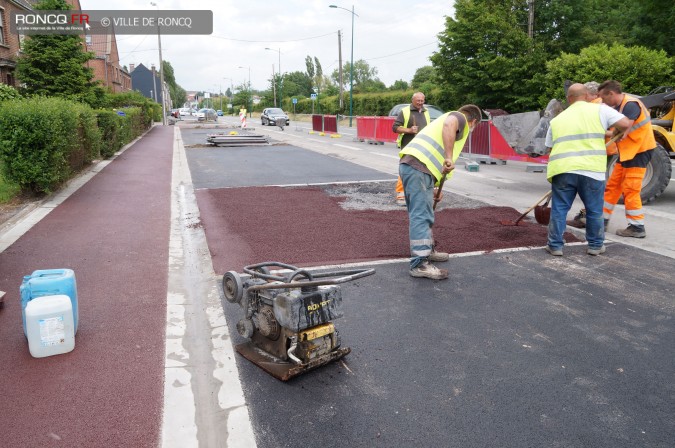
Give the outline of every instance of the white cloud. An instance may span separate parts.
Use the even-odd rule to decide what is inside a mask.
[[[205,90],[215,92],[232,84],[236,87],[249,79],[248,66],[254,90],[268,88],[273,66],[278,71],[279,57],[278,48],[281,52],[281,67],[283,72],[306,71],[305,60],[306,55],[319,58],[325,74],[329,75],[338,65],[337,29],[342,31],[342,63],[350,60],[351,44],[351,2],[345,3],[335,0],[318,1],[304,0],[225,0],[155,0],[161,10],[180,10],[197,9],[214,11],[213,35],[162,36],[162,57],[173,65],[178,83],[187,90]],[[364,59],[378,71],[378,76],[387,86],[400,79],[410,82],[417,68],[430,64],[429,57],[437,48],[437,34],[445,28],[445,16],[453,15],[452,2],[443,0],[414,1],[392,0],[362,0],[353,2],[356,17],[354,23],[354,60]],[[136,64],[157,65],[159,60],[157,36],[118,35],[117,40],[122,65]],[[82,10],[151,10],[150,1],[118,0],[113,4],[108,0],[81,0]],[[347,10],[329,8],[329,4],[335,4]]]

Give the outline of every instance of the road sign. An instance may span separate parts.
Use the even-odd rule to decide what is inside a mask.
[[[293,104],[297,104],[298,101],[297,98],[292,98],[292,102]]]
[[[311,100],[313,100],[313,101],[317,99],[317,95],[316,93],[312,93],[310,96]]]

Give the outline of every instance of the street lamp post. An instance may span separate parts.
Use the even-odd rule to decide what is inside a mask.
[[[281,64],[281,60],[280,55],[281,57],[280,47],[279,49],[265,48],[267,50],[276,51],[278,52],[279,74],[279,89],[278,87],[279,95],[279,107],[283,109],[282,98],[283,100],[282,91],[282,77]]]
[[[166,127],[166,106],[165,95],[164,82],[163,61],[162,57],[161,36],[160,32],[159,21],[158,22],[157,30],[158,32],[158,41],[159,53],[160,75],[160,87],[162,95],[162,124]],[[150,2],[151,5],[157,7],[158,11],[159,9],[158,4],[154,2]]]
[[[249,118],[252,118],[252,109],[251,111],[252,105],[252,100],[251,79],[251,73],[250,66],[246,67],[242,66],[237,67],[243,69],[248,68],[249,79],[248,84],[248,88],[249,94],[248,96]]]
[[[352,127],[353,105],[353,70],[354,40],[354,17],[359,15],[354,13],[354,8],[353,4],[351,10],[335,5],[329,5],[330,8],[342,9],[351,13],[352,14],[351,37],[351,50],[350,73],[350,108],[349,127]]]
[[[232,78],[224,77],[222,78],[225,80],[230,80],[231,82],[230,96],[228,96],[230,103],[232,102],[233,88],[233,82]]]

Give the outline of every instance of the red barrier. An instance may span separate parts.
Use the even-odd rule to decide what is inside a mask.
[[[374,117],[356,116],[357,132],[357,139],[360,141],[375,140],[376,124],[376,119],[379,117]]]
[[[396,142],[398,135],[391,130],[396,117],[383,117],[375,116],[367,117],[357,116],[357,139],[361,141],[365,141],[373,143]]]
[[[337,117],[334,115],[326,115],[322,118],[324,118],[324,126],[323,131],[326,133],[337,133]]]
[[[544,156],[533,158],[526,155],[517,153],[506,141],[499,131],[491,121],[483,121],[478,124],[465,144],[462,152],[464,156],[469,157],[473,156],[478,159],[485,158],[489,158],[501,160],[510,160],[544,164],[548,162],[548,156]]]
[[[543,164],[548,163],[548,155],[535,158],[530,157],[526,155],[516,153],[514,149],[509,145],[496,127],[495,127],[491,121],[489,122],[489,129],[491,157],[503,160],[511,160]]]
[[[321,115],[312,115],[312,130],[318,132],[323,132],[323,116]]]
[[[399,135],[393,132],[392,127],[397,117],[385,116],[387,117],[376,117],[377,121],[376,132],[375,137],[377,142],[396,142]]]

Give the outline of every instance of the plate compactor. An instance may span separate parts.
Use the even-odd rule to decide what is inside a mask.
[[[243,308],[245,316],[236,324],[238,334],[250,340],[235,347],[240,354],[278,379],[285,381],[347,355],[352,349],[340,346],[340,338],[332,321],[343,316],[340,284],[374,274],[374,269],[365,269],[315,273],[279,262],[266,262],[244,267],[245,277],[231,270],[223,276],[222,284],[225,297],[230,303],[237,303]],[[270,268],[277,269],[273,275]]]

